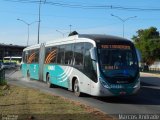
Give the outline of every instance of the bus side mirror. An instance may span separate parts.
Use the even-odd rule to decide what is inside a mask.
[[[90,51],[91,59],[95,61],[97,60],[96,52],[96,48],[91,48]]]
[[[137,49],[136,48],[137,59],[138,57],[138,62],[141,62],[142,58],[141,56],[141,52]]]

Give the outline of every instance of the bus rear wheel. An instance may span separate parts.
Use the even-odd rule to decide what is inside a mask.
[[[27,80],[30,80],[30,74],[28,70],[27,75]]]
[[[50,82],[50,78],[49,74],[47,74],[46,79],[47,84],[49,88],[53,88],[53,84],[51,83]]]
[[[76,79],[74,83],[74,94],[79,97],[83,96],[82,95],[82,93],[80,91],[79,87],[79,83],[77,79]]]

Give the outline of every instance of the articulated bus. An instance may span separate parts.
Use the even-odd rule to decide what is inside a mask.
[[[77,34],[79,35],[70,36],[64,39],[43,43],[28,47],[23,50],[22,73],[25,78],[32,79],[42,81],[47,83],[49,87],[61,86],[70,90],[74,92],[76,96],[80,96],[84,93],[94,96],[112,96],[131,95],[137,93],[140,87],[140,78],[138,62],[138,57],[133,43],[129,40],[123,38],[112,36],[105,35],[87,34]]]

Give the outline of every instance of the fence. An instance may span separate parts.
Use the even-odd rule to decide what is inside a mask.
[[[160,75],[160,68],[149,68],[149,72],[154,73],[159,73]]]

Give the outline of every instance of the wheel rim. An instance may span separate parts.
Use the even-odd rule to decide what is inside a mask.
[[[28,71],[27,74],[27,79],[30,79],[30,75]]]
[[[74,91],[77,92],[79,92],[79,88],[78,83],[76,80],[74,86]]]
[[[74,92],[76,96],[80,96],[80,93],[78,80],[76,80],[74,84]]]
[[[50,79],[48,74],[47,77],[47,84],[50,84],[49,79]]]

